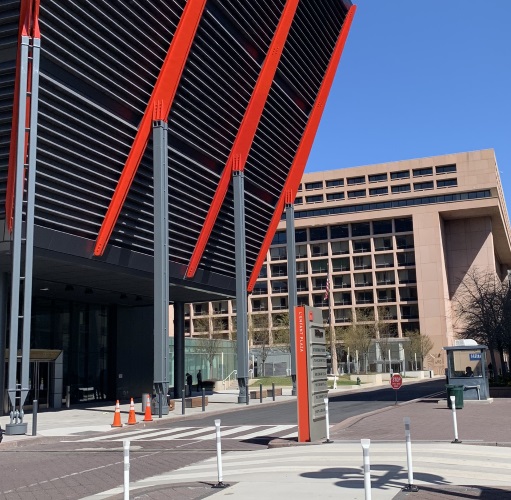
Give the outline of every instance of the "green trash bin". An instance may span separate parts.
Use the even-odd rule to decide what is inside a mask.
[[[446,387],[447,395],[447,399],[448,409],[452,409],[451,401],[450,397],[453,396],[455,397],[455,409],[463,409],[464,405],[463,393],[464,389],[464,385],[457,385],[447,384]]]

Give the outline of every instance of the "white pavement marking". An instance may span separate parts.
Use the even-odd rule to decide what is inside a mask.
[[[255,427],[252,425],[247,425],[243,426],[240,426],[229,429],[221,429],[221,438],[234,434],[242,433],[250,430]],[[216,439],[216,430],[214,433],[208,434],[204,436],[200,436],[195,439],[199,440],[203,440]],[[236,439],[240,438],[240,436],[235,436],[230,439]]]
[[[253,433],[241,436],[237,436],[236,439],[242,440],[246,440],[261,436],[263,437],[270,436],[279,432],[285,431],[297,426],[293,425],[279,425],[277,426],[273,426],[264,430],[261,429]]]

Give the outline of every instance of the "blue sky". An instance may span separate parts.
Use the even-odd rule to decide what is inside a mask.
[[[308,172],[370,164],[488,148],[494,148],[508,206],[511,211],[511,27],[511,0],[445,0],[441,2],[429,2],[414,0],[359,0],[355,17],[306,168]]]

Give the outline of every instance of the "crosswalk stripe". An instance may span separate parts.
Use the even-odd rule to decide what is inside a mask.
[[[240,426],[227,430],[221,430],[221,436],[223,439],[226,435],[227,436],[234,434],[237,434],[248,431],[254,428],[254,426],[250,425],[246,425],[244,426]],[[201,440],[215,439],[216,437],[216,431],[211,434],[205,435],[206,436],[201,436],[196,439]],[[237,439],[238,437],[237,435],[236,437],[231,439]]]
[[[247,440],[255,437],[264,436],[270,436],[279,432],[288,430],[289,429],[295,427],[295,425],[278,425],[265,430],[261,429],[250,434],[239,436],[235,439],[243,440]]]
[[[108,441],[113,442],[122,441],[127,439],[131,441],[159,441],[188,440],[211,440],[216,438],[216,432],[210,427],[189,427],[182,427],[162,429],[142,429],[119,433],[104,435],[77,440],[72,442],[93,442]],[[221,434],[222,438],[237,440],[245,440],[257,437],[272,436],[281,432],[296,429],[296,424],[288,424],[275,426],[267,425],[250,425],[228,426],[222,427]],[[281,437],[296,437],[297,431],[291,432],[293,433]]]

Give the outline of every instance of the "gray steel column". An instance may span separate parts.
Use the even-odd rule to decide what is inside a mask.
[[[4,414],[3,406],[5,389],[5,361],[6,345],[7,323],[8,288],[8,273],[0,273],[0,415]]]
[[[154,120],[153,125],[153,171],[154,213],[154,384],[157,394],[163,392],[166,410],[165,414],[169,412],[166,403],[169,384],[168,332],[169,318],[169,246],[168,215],[168,130],[167,123],[162,120]]]
[[[16,400],[17,382],[16,378],[18,354],[18,335],[20,319],[20,297],[22,234],[23,183],[24,181],[26,110],[28,61],[28,49],[29,37],[23,36],[21,42],[20,73],[19,102],[16,161],[14,215],[12,251],[11,296],[10,321],[9,356],[8,391],[11,407],[15,410]],[[20,410],[23,403],[20,402]]]
[[[181,392],[185,384],[185,340],[185,317],[184,302],[174,302],[174,398],[179,399],[181,396]]]
[[[30,338],[31,334],[32,279],[33,275],[34,218],[35,206],[36,172],[37,123],[38,109],[39,81],[40,51],[40,39],[34,38],[32,44],[32,65],[30,111],[30,126],[28,155],[26,220],[24,284],[23,303],[23,319],[21,374],[21,405],[24,403],[29,391]]]
[[[247,403],[248,366],[249,362],[248,355],[248,333],[247,302],[246,255],[245,226],[244,180],[244,175],[243,171],[234,170],[233,175],[234,215],[235,245],[236,259],[236,306],[237,328],[237,375],[239,390],[238,403]]]
[[[290,339],[291,368],[292,386],[292,395],[296,396],[296,358],[295,335],[295,318],[294,314],[297,303],[296,261],[295,231],[294,220],[294,204],[290,202],[286,204],[286,231],[287,253],[288,294],[289,323]]]

